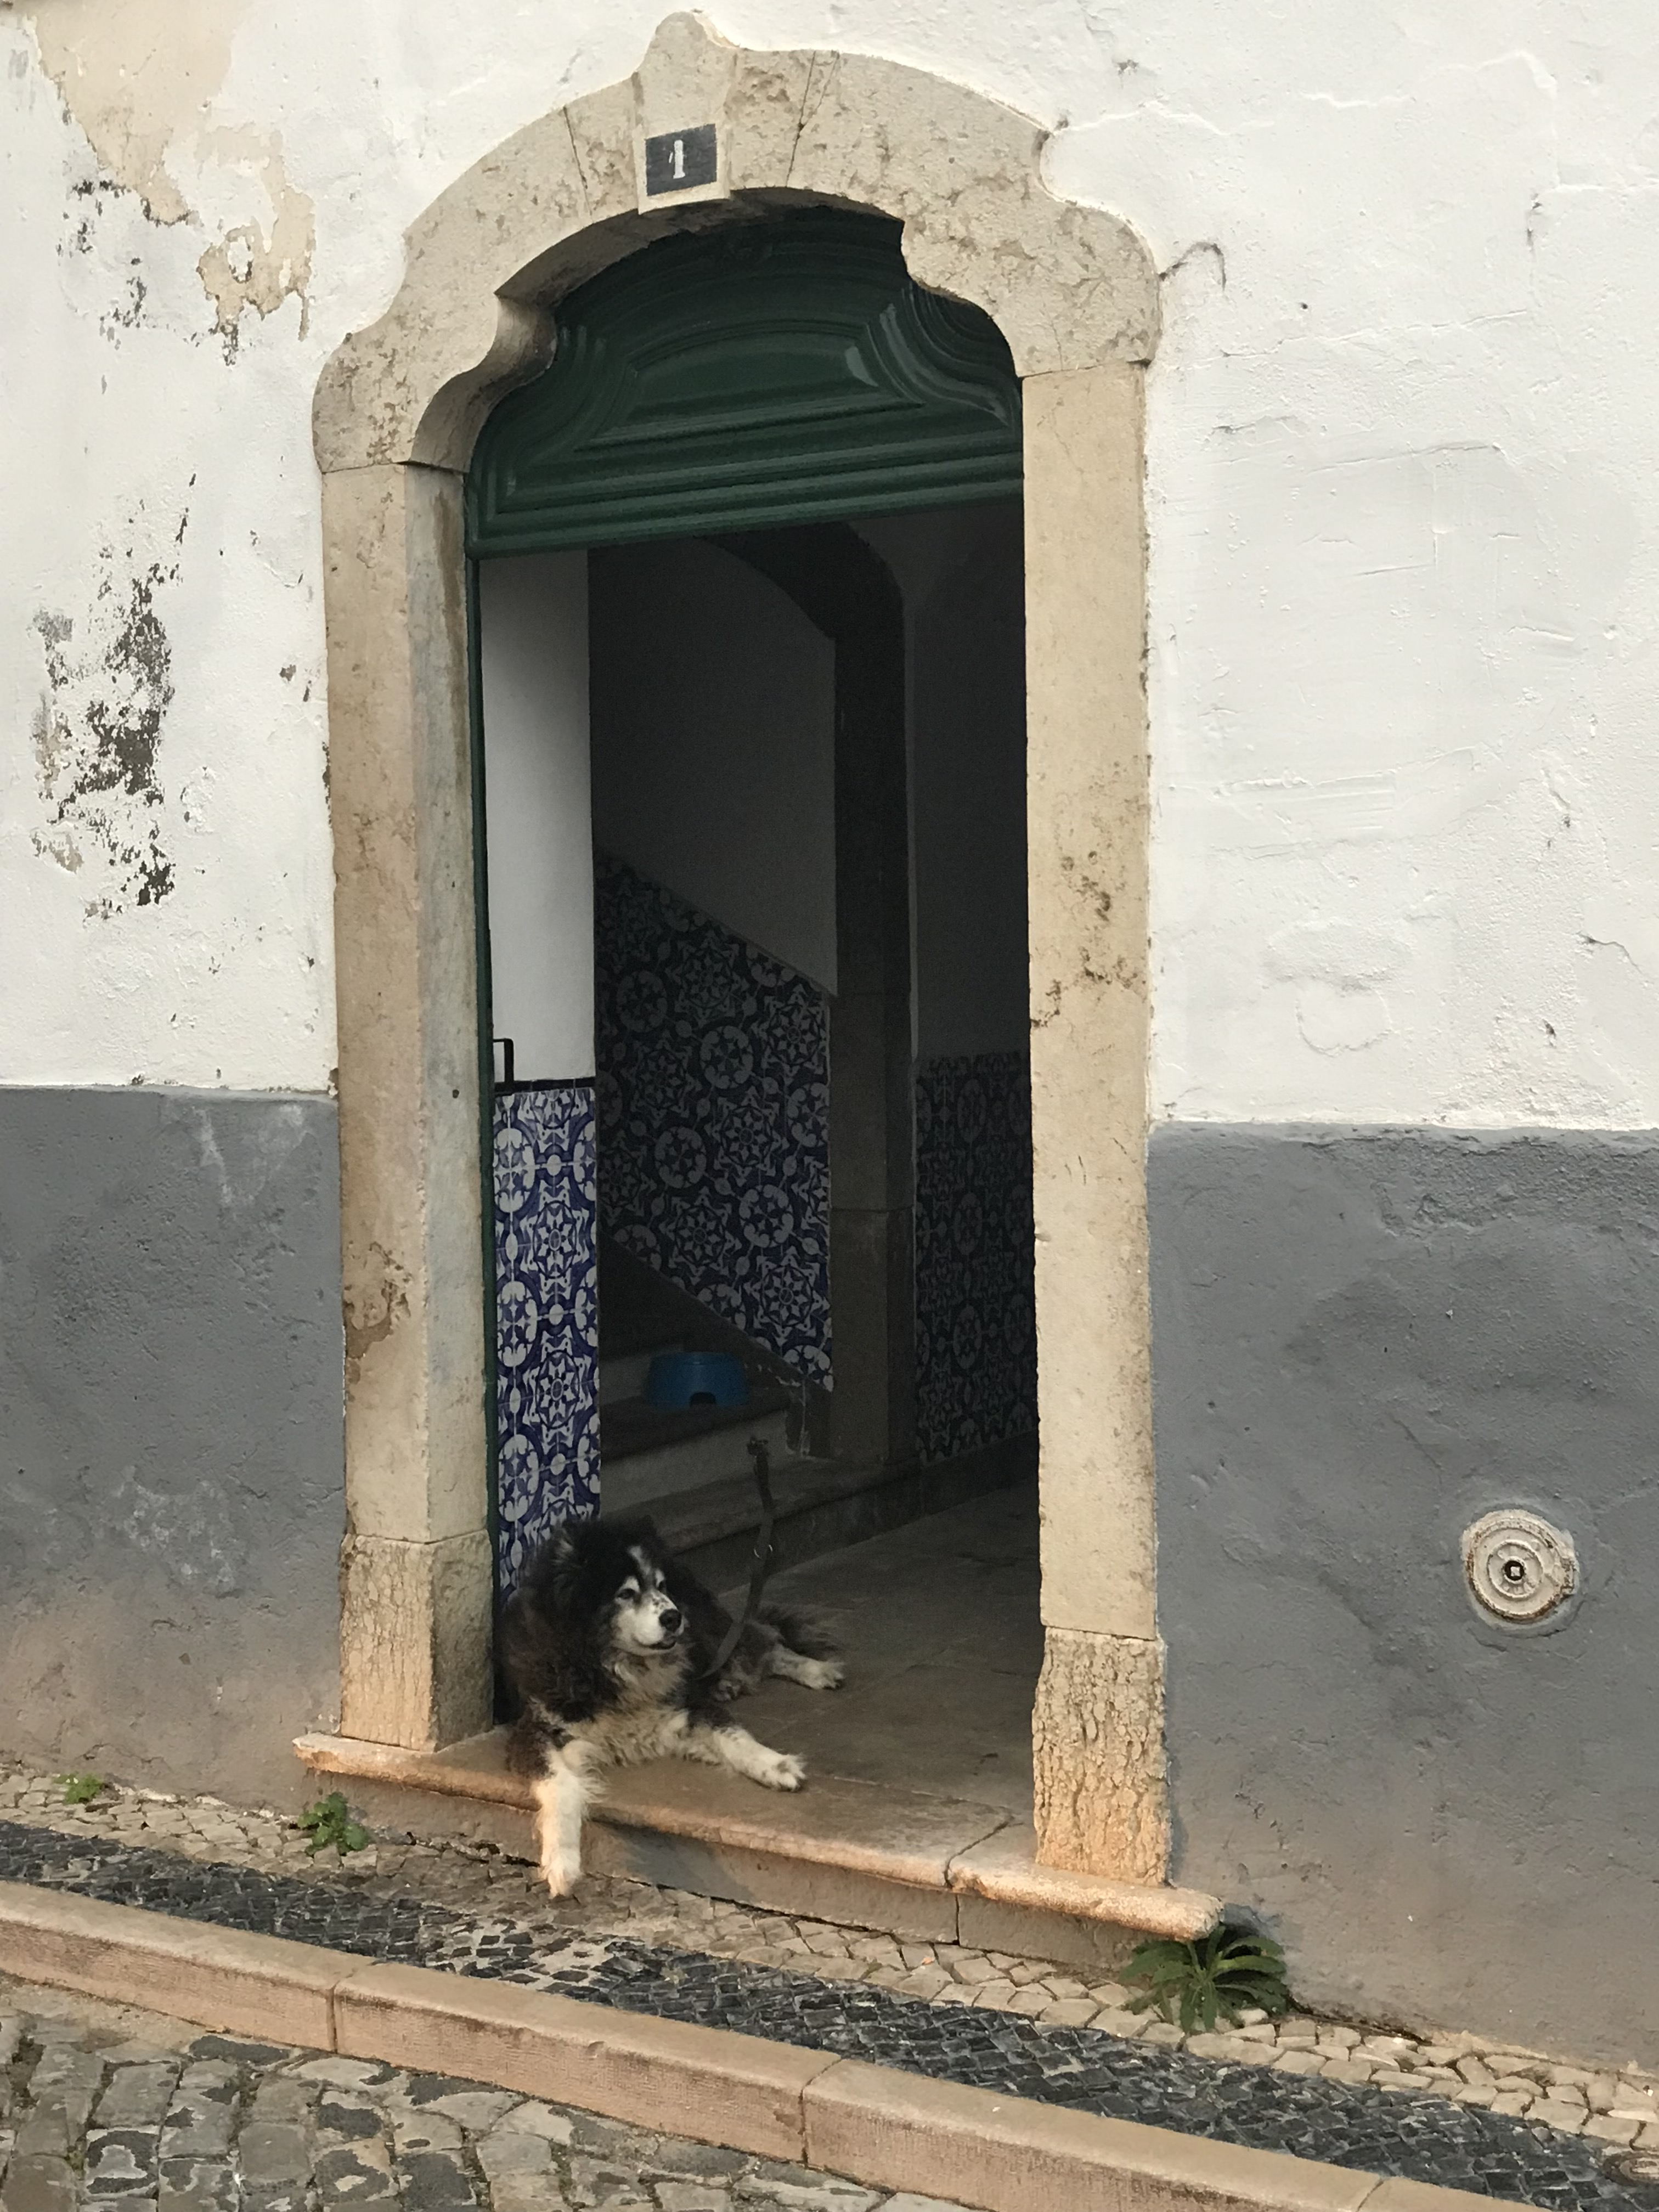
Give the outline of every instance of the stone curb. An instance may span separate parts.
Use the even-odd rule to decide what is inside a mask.
[[[361,1957],[19,1884],[0,1883],[0,1970],[24,1979],[154,2009],[216,2030],[436,2073],[455,2074],[651,2129],[834,2172],[873,2188],[942,2197],[989,2212],[1521,2212],[1495,2200],[1000,2095],[722,2030],[662,2020],[430,1968],[377,1964]]]

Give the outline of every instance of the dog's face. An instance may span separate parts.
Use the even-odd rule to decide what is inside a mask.
[[[679,1587],[672,1560],[648,1520],[591,1522],[568,1525],[555,1533],[532,1562],[506,1616],[504,1657],[515,1681],[526,1687],[549,1663],[549,1652],[564,1654],[564,1662],[609,1663],[665,1656],[696,1640],[675,1592]]]
[[[626,1653],[641,1654],[667,1650],[678,1644],[684,1630],[684,1615],[665,1587],[662,1569],[642,1547],[630,1547],[626,1553],[620,1580],[617,1583],[611,1602],[614,1632],[618,1647]]]

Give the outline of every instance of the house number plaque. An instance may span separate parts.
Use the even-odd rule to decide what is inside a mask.
[[[653,197],[715,183],[717,173],[717,140],[715,125],[708,125],[647,137],[645,141],[645,175],[647,197]]]

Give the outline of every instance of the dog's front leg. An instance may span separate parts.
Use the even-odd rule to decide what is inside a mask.
[[[584,1818],[593,1794],[583,1746],[574,1742],[548,1752],[544,1772],[533,1784],[541,1872],[553,1897],[571,1895],[580,1876],[581,1834]]]
[[[829,1691],[840,1687],[845,1678],[845,1668],[839,1657],[810,1657],[797,1651],[787,1644],[780,1644],[769,1654],[769,1671],[772,1674],[814,1690]]]
[[[804,1762],[796,1755],[779,1753],[762,1744],[746,1729],[732,1723],[694,1723],[686,1729],[675,1746],[683,1756],[726,1766],[764,1787],[793,1791],[801,1787],[806,1775]]]

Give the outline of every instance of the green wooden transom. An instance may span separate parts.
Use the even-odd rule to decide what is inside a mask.
[[[574,292],[560,306],[552,366],[495,409],[476,447],[466,491],[469,551],[479,556],[781,526],[1008,496],[1021,489],[1020,390],[1007,346],[988,316],[916,286],[902,262],[898,224],[877,217],[818,211],[665,240],[635,252]]]

